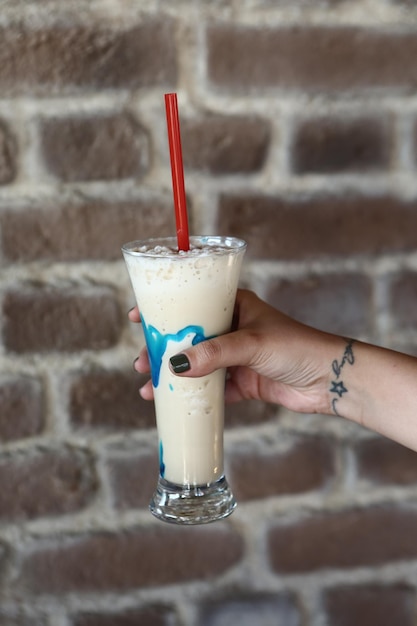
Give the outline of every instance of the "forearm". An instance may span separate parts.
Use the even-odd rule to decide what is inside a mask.
[[[356,341],[346,340],[344,347],[335,357],[330,365],[329,386],[329,412],[347,418],[384,435],[417,451],[417,359],[400,353]]]

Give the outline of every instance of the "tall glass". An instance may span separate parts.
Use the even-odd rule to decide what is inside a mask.
[[[121,247],[141,316],[145,338],[150,359],[159,443],[160,473],[156,491],[150,503],[150,510],[157,517],[165,521],[181,524],[201,524],[225,517],[231,513],[236,505],[233,495],[224,475],[223,460],[223,434],[225,369],[200,378],[178,377],[169,368],[169,358],[206,339],[225,333],[230,330],[241,266],[246,246],[244,241],[235,238],[217,237],[190,237],[190,252],[178,252],[176,238],[164,238],[130,242]]]

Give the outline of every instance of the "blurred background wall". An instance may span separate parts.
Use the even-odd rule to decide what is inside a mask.
[[[257,402],[228,408],[226,439],[227,474],[240,504],[230,520],[199,528],[178,529],[154,520],[146,509],[158,472],[153,407],[139,398],[140,377],[131,368],[143,339],[125,315],[134,302],[119,248],[127,240],[175,233],[163,93],[178,91],[192,234],[222,233],[244,237],[250,244],[241,283],[286,312],[317,327],[417,354],[417,10],[415,3],[392,0],[209,0],[0,0],[0,46],[0,622],[1,626],[368,626],[417,625],[417,454],[338,418],[298,415]]]

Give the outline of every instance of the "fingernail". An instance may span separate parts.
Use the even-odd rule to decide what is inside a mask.
[[[190,368],[190,362],[185,354],[178,354],[170,358],[170,363],[173,370],[176,374],[182,373],[188,371]]]
[[[139,357],[136,357],[133,362],[133,367],[134,371],[136,371],[135,366],[136,362],[138,361]]]

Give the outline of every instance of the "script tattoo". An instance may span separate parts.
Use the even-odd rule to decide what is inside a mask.
[[[353,350],[352,346],[355,340],[349,340],[344,353],[342,359],[340,363],[335,359],[332,364],[332,368],[337,378],[340,376],[342,369],[346,363],[354,364],[354,357]]]
[[[345,386],[342,380],[339,380],[343,369],[346,365],[353,365],[355,361],[353,347],[354,339],[349,339],[341,360],[339,362],[336,358],[332,363],[332,369],[335,376],[335,380],[331,381],[331,387],[329,391],[337,396],[332,399],[332,409],[337,416],[341,416],[337,409],[337,404],[343,394],[348,392],[348,390]]]

